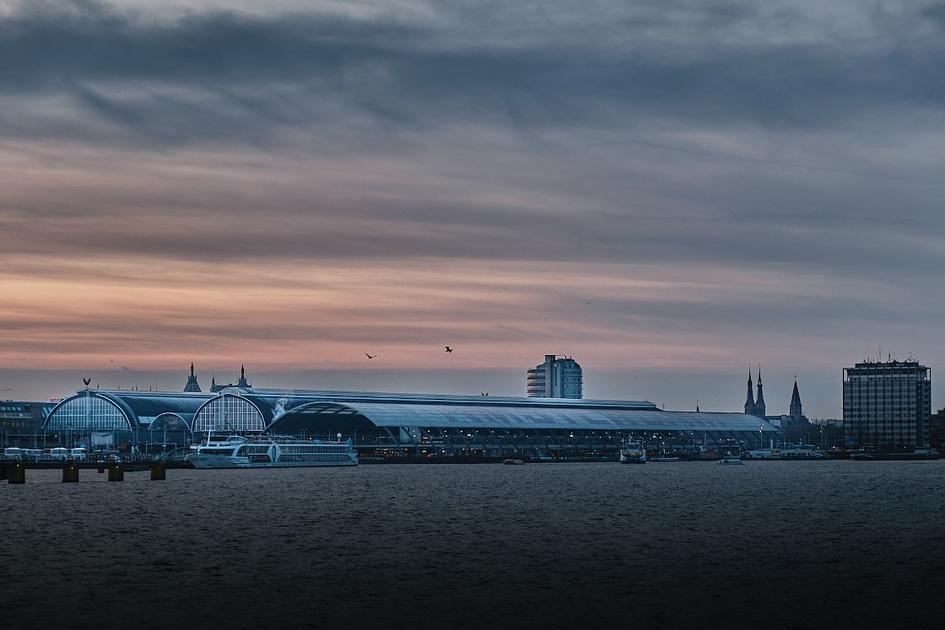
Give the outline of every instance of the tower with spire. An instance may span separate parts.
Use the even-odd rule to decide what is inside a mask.
[[[794,420],[801,420],[803,417],[803,412],[801,399],[799,393],[796,376],[795,378],[792,396],[790,404],[789,415]]]
[[[755,404],[753,384],[750,369],[749,369],[747,385],[747,394],[746,401],[744,406],[745,414],[751,415],[755,415]]]
[[[241,364],[240,378],[238,382],[237,387],[247,389],[251,388],[251,385],[247,381],[245,375],[245,366]]]
[[[230,383],[217,383],[214,376],[212,379],[211,392],[218,392],[230,388],[252,389],[252,385],[247,381],[245,373],[245,366],[241,364],[240,377],[236,384]]]
[[[185,392],[200,392],[202,391],[200,386],[195,375],[194,363],[191,363],[190,369],[190,373],[188,377],[187,381],[183,390]]]
[[[761,371],[760,365],[759,365],[757,385],[757,395],[755,405],[755,412],[751,414],[764,419],[766,412],[766,406],[764,398]]]

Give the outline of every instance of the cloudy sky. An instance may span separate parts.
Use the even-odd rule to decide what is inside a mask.
[[[933,401],[941,407],[945,356],[943,282],[945,215],[945,3],[845,0],[668,0],[366,1],[0,0],[0,396],[27,398],[67,394],[86,373],[104,385],[180,387],[191,359],[206,382],[212,373],[227,381],[244,361],[259,384],[522,394],[524,369],[551,352],[572,354],[584,365],[587,396],[645,398],[676,408],[737,409],[743,401],[746,365],[763,364],[770,412],[786,411],[793,374],[798,373],[809,416],[838,417],[841,367],[870,355],[916,356],[934,369]]]

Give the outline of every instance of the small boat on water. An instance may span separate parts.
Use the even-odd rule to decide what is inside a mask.
[[[660,455],[658,456],[650,457],[648,461],[655,462],[676,462],[681,461],[679,457],[673,456]]]
[[[742,465],[741,454],[741,445],[737,442],[733,440],[729,440],[719,446],[719,452],[720,458],[719,463],[723,465]]]
[[[827,454],[822,451],[813,445],[807,444],[790,444],[780,448],[768,448],[756,449],[747,451],[746,456],[749,459],[782,460],[819,460],[828,458]]]
[[[628,442],[621,446],[619,453],[619,459],[620,463],[629,464],[646,464],[647,458],[645,449],[641,442]]]
[[[502,465],[524,465],[525,461],[522,459],[508,458],[503,460]]]
[[[358,466],[358,457],[351,440],[339,441],[303,440],[289,437],[271,436],[251,439],[238,436],[231,436],[222,440],[212,441],[208,435],[208,440],[202,444],[191,446],[190,451],[186,458],[197,468],[254,468]]]
[[[877,458],[872,454],[864,451],[860,451],[852,454],[849,459],[853,460],[864,461],[874,460]]]

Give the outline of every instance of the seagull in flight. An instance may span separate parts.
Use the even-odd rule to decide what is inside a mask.
[[[369,360],[377,357],[379,355],[375,354],[365,353],[365,355]]]
[[[454,352],[453,351],[453,350],[450,346],[446,345],[448,346],[444,346],[445,352],[450,353]]]

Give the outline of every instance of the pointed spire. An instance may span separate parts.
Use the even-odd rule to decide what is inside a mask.
[[[799,392],[796,376],[795,377],[793,391],[791,400],[789,413],[792,418],[799,419],[803,417],[803,413],[802,404]]]
[[[753,415],[755,405],[753,384],[751,374],[750,367],[749,369],[747,387],[747,395],[745,405],[744,404],[745,413]]]
[[[241,375],[237,387],[247,389],[252,387],[247,381],[245,377],[245,366],[241,364]]]
[[[757,393],[754,415],[764,418],[766,411],[766,406],[763,391],[763,386],[761,374],[761,367],[760,364],[758,370]]]
[[[200,392],[202,391],[196,378],[194,365],[195,364],[191,363],[189,375],[183,391],[186,392]]]

